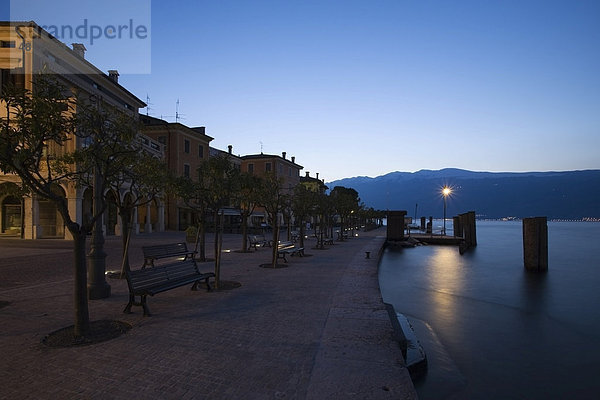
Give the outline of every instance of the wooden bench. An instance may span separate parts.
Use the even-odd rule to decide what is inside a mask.
[[[270,241],[266,240],[265,236],[263,235],[250,235],[248,238],[250,247],[254,247],[255,251],[257,250],[257,247],[270,247],[271,245]]]
[[[338,239],[336,240],[340,241],[345,240],[349,238],[349,235],[346,233],[345,232],[343,233],[339,231],[336,231],[337,235],[338,235]]]
[[[297,231],[292,231],[291,234],[291,238],[292,242],[296,243],[300,238],[300,233]]]
[[[277,253],[278,258],[283,258],[287,264],[287,260],[286,255],[295,256],[293,255],[297,254],[301,257],[305,256],[304,255],[304,248],[295,246],[292,242],[286,241],[279,243]]]
[[[182,242],[178,243],[164,244],[159,245],[145,246],[142,247],[144,258],[144,262],[142,269],[148,266],[154,266],[154,260],[168,258],[183,257],[183,260],[193,259],[196,252],[188,250],[186,242]]]
[[[126,268],[126,277],[129,289],[129,302],[123,312],[126,313],[131,313],[131,307],[134,305],[143,307],[143,315],[147,316],[151,315],[147,305],[146,299],[148,295],[153,296],[158,293],[193,283],[191,290],[197,290],[197,286],[201,281],[205,282],[208,291],[212,290],[208,278],[215,277],[215,273],[201,273],[198,269],[196,262],[193,258],[188,258],[173,263],[150,267],[132,271]],[[135,301],[135,296],[140,296],[140,302]]]
[[[323,238],[323,240],[318,239],[317,244],[317,246],[330,245],[334,245],[334,240],[331,238]]]

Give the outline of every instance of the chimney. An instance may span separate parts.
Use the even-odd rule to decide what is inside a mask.
[[[72,43],[72,48],[76,55],[82,59],[85,59],[85,55],[86,47],[81,43]]]
[[[116,70],[108,70],[109,79],[111,79],[114,83],[118,83],[119,75],[118,71]]]
[[[294,163],[295,163],[295,156],[292,156],[291,158],[291,162]]]
[[[228,145],[228,150],[229,154],[232,154],[232,150],[233,146],[232,145]]]
[[[309,171],[306,171],[306,176],[304,177],[309,178],[310,176],[309,175]]]
[[[288,154],[284,151],[283,153],[282,151],[282,158],[285,159],[286,159],[286,154]]]
[[[316,173],[316,179],[319,179],[319,173]]]

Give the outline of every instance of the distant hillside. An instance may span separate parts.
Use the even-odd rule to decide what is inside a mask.
[[[330,189],[336,186],[351,187],[358,191],[361,199],[369,208],[382,209],[406,210],[409,216],[414,216],[417,204],[417,216],[428,216],[441,217],[443,212],[442,187],[446,185],[453,187],[453,192],[447,203],[447,217],[473,210],[482,218],[488,218],[544,216],[556,219],[579,219],[587,217],[600,218],[600,170],[592,170],[557,172],[505,173],[477,172],[451,168],[436,171],[423,170],[412,173],[402,172],[394,172],[374,178],[366,177],[349,178],[327,183]]]

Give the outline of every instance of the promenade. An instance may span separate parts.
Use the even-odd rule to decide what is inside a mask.
[[[225,235],[221,271],[221,280],[238,282],[242,285],[235,289],[209,292],[182,287],[147,298],[152,317],[143,317],[141,307],[134,307],[132,315],[121,313],[129,298],[126,280],[107,278],[113,292],[109,298],[89,301],[90,320],[120,320],[132,325],[131,330],[115,339],[83,347],[49,348],[40,343],[44,335],[73,324],[73,258],[70,242],[53,240],[31,241],[0,239],[0,399],[386,399],[417,399],[380,294],[378,280],[378,254],[384,241],[385,229],[368,232],[321,250],[313,249],[317,241],[308,239],[305,244],[307,257],[288,257],[287,268],[270,269],[259,266],[270,261],[271,252],[268,248],[241,254],[241,235]],[[140,246],[184,240],[182,232],[164,232],[133,237],[129,254],[132,268],[139,268],[143,260]],[[106,240],[107,270],[118,270],[120,266],[121,237],[111,237]],[[201,271],[213,271],[214,262],[200,263]],[[213,258],[211,236],[207,235],[207,254]],[[365,251],[371,251],[371,259],[365,259]]]

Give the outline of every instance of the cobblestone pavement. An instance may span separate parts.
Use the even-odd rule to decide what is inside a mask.
[[[416,396],[379,292],[377,273],[378,255],[384,240],[382,230],[376,230],[320,250],[313,249],[315,240],[306,240],[306,257],[288,257],[287,268],[272,269],[259,267],[270,260],[270,248],[240,254],[241,235],[226,235],[222,263],[220,279],[242,283],[237,289],[208,292],[181,287],[149,298],[148,303],[153,315],[143,318],[141,307],[134,307],[132,315],[121,313],[128,300],[127,281],[108,278],[112,293],[109,298],[89,301],[91,320],[121,320],[134,326],[128,333],[109,341],[88,346],[57,349],[41,345],[41,339],[49,333],[73,324],[73,259],[70,242],[49,240],[33,241],[0,239],[0,399],[387,399],[412,399]],[[184,239],[183,233],[167,232],[135,236],[132,240],[130,259],[134,269],[142,265],[141,245],[180,241]],[[107,270],[119,270],[121,238],[113,237],[106,240]],[[213,271],[213,262],[199,264],[202,271]],[[371,251],[371,258],[366,260],[365,251]],[[206,251],[212,256],[210,241]]]

